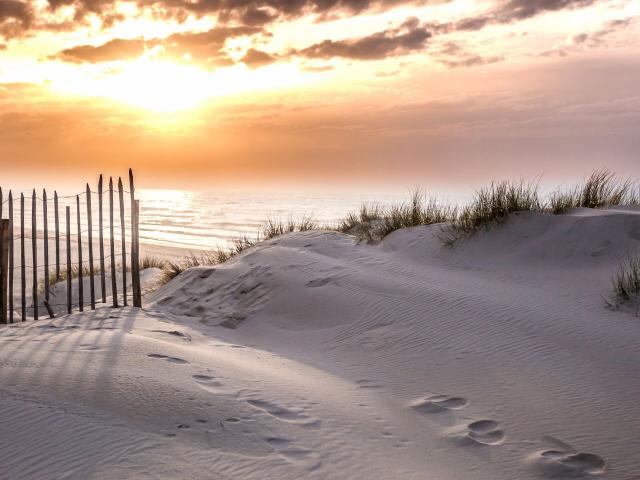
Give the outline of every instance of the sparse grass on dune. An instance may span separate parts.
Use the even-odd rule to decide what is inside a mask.
[[[169,263],[167,260],[157,257],[145,255],[140,261],[140,270],[155,268],[164,270]],[[58,283],[66,281],[68,273],[65,265],[61,265],[61,269],[57,277],[55,268],[49,269],[49,284],[52,286]],[[78,278],[81,270],[84,278],[90,278],[90,267],[86,264],[81,265],[75,264],[71,267],[70,275],[72,280]],[[100,275],[101,271],[99,264],[94,264],[93,276]],[[111,264],[105,264],[105,273],[110,276],[111,270]],[[116,263],[116,270],[120,272],[122,263]],[[40,292],[44,290],[44,284],[42,283],[39,288]],[[130,264],[127,264],[127,271],[130,271]]]
[[[376,204],[362,205],[359,212],[351,212],[339,223],[337,230],[354,235],[363,240],[378,240],[398,229],[421,225],[445,223],[440,236],[445,244],[452,245],[460,238],[471,235],[482,229],[505,220],[511,214],[517,212],[536,212],[548,214],[561,214],[574,207],[595,208],[605,208],[615,206],[640,206],[640,186],[630,180],[620,179],[607,169],[601,169],[593,172],[583,183],[564,190],[557,190],[544,199],[540,194],[537,184],[522,180],[518,182],[508,181],[494,182],[488,187],[478,190],[470,202],[460,207],[443,205],[433,198],[427,200],[424,194],[417,190],[413,192],[408,202],[385,207]]]
[[[640,205],[640,190],[637,184],[628,179],[620,179],[613,173],[606,169],[600,169],[595,171],[585,180],[583,184],[572,187],[566,190],[559,190],[550,195],[548,207],[549,211],[554,214],[560,214],[571,208],[579,207],[590,208],[604,208],[614,206],[635,206]]]
[[[628,257],[619,267],[618,271],[614,275],[612,281],[614,290],[617,300],[621,303],[623,303],[633,299],[637,299],[640,293],[640,255]]]
[[[573,207],[602,208],[619,205],[640,206],[640,187],[629,180],[621,180],[608,170],[601,169],[594,172],[581,184],[568,189],[555,191],[545,199],[541,197],[537,184],[522,180],[517,182],[509,181],[494,182],[488,187],[478,190],[470,202],[462,207],[440,203],[436,198],[429,198],[420,190],[414,190],[408,201],[385,207],[379,204],[363,204],[358,211],[350,213],[333,228],[338,231],[354,235],[360,239],[368,241],[379,240],[399,229],[424,225],[442,224],[440,237],[445,244],[452,245],[461,238],[505,220],[511,214],[517,212],[537,212],[547,214],[560,214]],[[161,283],[168,282],[189,268],[221,264],[261,242],[286,234],[329,227],[319,225],[311,216],[298,219],[268,219],[255,237],[241,236],[230,241],[228,247],[188,256],[178,261],[149,260],[151,266],[164,269]]]
[[[368,224],[374,221],[379,220],[383,217],[384,212],[381,206],[377,204],[362,204],[358,212],[349,212],[343,220],[339,224],[337,230],[346,233],[359,226],[364,224]]]
[[[258,234],[253,238],[246,235],[239,236],[229,241],[227,248],[219,247],[209,251],[204,251],[197,255],[193,254],[176,261],[168,261],[163,268],[163,274],[160,281],[161,285],[168,282],[190,268],[202,266],[214,266],[225,262],[261,242],[289,233],[313,230],[320,228],[313,218],[305,216],[298,220],[290,218],[285,220],[272,218],[267,220]]]
[[[524,181],[516,182],[504,181],[493,184],[489,187],[478,190],[470,203],[462,208],[454,219],[443,231],[442,237],[446,244],[451,244],[461,237],[475,232],[492,224],[503,221],[512,213],[516,212],[535,211],[540,212],[544,210],[538,191],[538,185]]]
[[[140,270],[143,270],[151,268],[163,269],[167,265],[168,261],[165,259],[153,256],[145,255],[140,262]]]
[[[382,238],[395,230],[422,225],[428,225],[453,221],[456,217],[457,207],[440,204],[435,198],[428,198],[421,190],[417,189],[412,192],[408,202],[395,204],[385,208],[377,204],[363,204],[358,212],[349,213],[338,226],[337,231],[354,234],[360,239],[370,241]]]
[[[271,218],[266,221],[262,228],[261,234],[256,242],[263,240],[268,240],[281,235],[288,233],[307,231],[317,229],[319,226],[312,217],[305,216],[298,220],[290,218],[285,220]]]

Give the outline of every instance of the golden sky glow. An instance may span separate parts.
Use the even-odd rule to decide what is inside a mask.
[[[630,0],[475,0],[328,2],[273,0],[229,1],[97,0],[0,0],[0,162],[14,172],[53,162],[77,169],[80,155],[85,168],[95,170],[96,164],[153,166],[157,183],[203,181],[203,173],[220,178],[313,176],[317,178],[364,176],[379,178],[425,175],[445,181],[457,176],[450,168],[452,161],[468,165],[471,173],[502,169],[517,171],[514,160],[533,172],[563,167],[559,159],[587,168],[611,162],[622,169],[638,171],[632,154],[639,146],[637,123],[640,103],[636,86],[640,76],[640,4]],[[588,130],[588,140],[578,137]]]

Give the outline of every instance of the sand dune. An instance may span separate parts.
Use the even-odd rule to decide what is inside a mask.
[[[441,245],[438,225],[397,231],[377,245],[357,244],[353,237],[331,232],[298,233],[267,241],[220,267],[191,269],[146,298],[144,310],[103,308],[50,321],[11,326],[0,330],[0,424],[5,432],[0,438],[2,478],[132,478],[489,479],[590,478],[631,480],[638,477],[640,442],[640,324],[631,309],[611,310],[602,298],[610,293],[610,277],[622,257],[640,246],[640,216],[637,211],[580,209],[561,216],[513,215],[508,222],[450,247]]]

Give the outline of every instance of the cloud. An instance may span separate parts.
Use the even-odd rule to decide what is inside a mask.
[[[111,61],[128,60],[140,57],[148,50],[156,47],[160,48],[158,55],[179,59],[188,54],[195,62],[211,65],[229,64],[230,60],[222,50],[227,39],[261,32],[260,27],[238,26],[236,27],[218,27],[202,32],[191,32],[174,34],[164,38],[145,39],[114,39],[98,46],[86,45],[81,45],[63,50],[52,57],[64,61],[78,63],[97,63]]]
[[[471,17],[464,18],[458,21],[439,24],[434,24],[430,26],[436,33],[445,33],[471,31],[481,30],[488,25],[495,24],[507,24],[528,19],[543,13],[561,10],[586,7],[596,3],[599,0],[509,0],[499,3],[497,7],[487,13]]]
[[[548,57],[555,56],[563,57],[570,54],[597,48],[601,47],[607,44],[609,36],[619,31],[624,29],[637,22],[638,17],[629,17],[625,19],[619,19],[608,21],[603,23],[601,28],[591,33],[583,33],[577,34],[571,37],[568,42],[564,44],[543,52],[539,55]]]
[[[404,55],[424,49],[427,41],[432,35],[415,17],[410,17],[400,26],[371,34],[367,36],[342,40],[325,40],[302,49],[291,51],[290,55],[314,59],[327,59],[337,57],[359,60],[378,60],[393,56]]]
[[[468,67],[483,65],[500,62],[504,60],[504,57],[495,55],[485,57],[468,51],[459,44],[454,42],[447,42],[432,52],[432,55],[442,64],[449,68]]]
[[[450,68],[465,67],[470,67],[490,64],[499,62],[504,60],[504,57],[500,56],[493,56],[483,57],[479,55],[471,54],[460,58],[456,60],[444,60],[440,62]]]
[[[9,38],[20,37],[24,32],[30,28],[34,20],[34,14],[32,9],[28,3],[16,0],[0,0],[0,37]]]
[[[399,5],[421,5],[431,3],[445,3],[452,0],[128,0],[128,3],[134,3],[141,9],[146,10],[164,18],[172,18],[182,21],[190,16],[201,17],[209,15],[215,16],[223,23],[238,22],[247,25],[260,26],[276,21],[289,20],[309,15],[316,15],[319,20],[355,15],[365,11],[383,11]],[[75,10],[76,20],[80,20],[89,13],[93,13],[103,18],[103,24],[110,16],[110,21],[114,21],[113,12],[118,0],[48,0],[49,9],[54,12],[63,6],[72,6]]]
[[[275,62],[277,58],[265,52],[253,48],[249,48],[240,61],[244,63],[248,66],[254,68]]]
[[[145,50],[145,41],[142,39],[115,39],[99,46],[83,45],[63,50],[53,57],[69,62],[76,63],[97,63],[101,62],[132,59],[137,58],[143,54]]]

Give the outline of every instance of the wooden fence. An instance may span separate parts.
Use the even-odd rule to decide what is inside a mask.
[[[113,178],[109,179],[108,188],[104,190],[102,174],[94,192],[87,183],[84,191],[75,195],[60,196],[54,191],[52,206],[45,190],[39,198],[34,189],[31,196],[31,235],[25,235],[25,195],[21,193],[19,200],[19,233],[15,234],[14,219],[14,197],[10,190],[6,202],[0,189],[0,323],[4,324],[27,320],[29,310],[34,321],[39,319],[39,298],[51,319],[55,316],[55,307],[65,307],[68,314],[72,313],[74,306],[81,312],[85,309],[85,273],[88,277],[88,304],[92,310],[96,308],[96,302],[107,303],[107,263],[109,264],[112,302],[115,307],[128,305],[130,297],[134,307],[141,307],[141,293],[139,263],[139,200],[135,199],[135,192],[133,172],[129,169],[129,190],[125,191],[121,177],[115,188]],[[95,242],[93,213],[95,205],[91,200],[97,194],[98,206],[97,244],[98,252],[96,259],[94,253]],[[52,302],[52,296],[62,283],[66,283],[66,303]],[[127,223],[125,219],[125,194],[129,195],[130,211],[129,233],[130,249],[127,254]],[[72,202],[64,208],[66,232],[61,234],[60,213],[59,208],[61,200]],[[76,243],[72,251],[72,209],[75,205]],[[31,305],[27,307],[27,270],[31,271]],[[104,194],[108,195],[108,227],[104,226]],[[27,265],[25,245],[25,240],[31,240],[31,263]],[[117,195],[119,206],[119,226],[116,222],[114,211]],[[105,233],[108,229],[109,254],[105,256]],[[49,216],[50,206],[53,210],[53,232],[50,232]],[[16,288],[19,292],[20,305],[18,310],[15,299]],[[121,295],[118,294],[118,273],[121,273]],[[62,240],[67,250],[62,265]],[[18,269],[20,283],[17,289],[14,282]],[[131,281],[131,294],[128,293],[127,273]],[[38,234],[38,221],[39,217],[41,221],[41,239]],[[39,246],[43,263],[40,267],[38,261]],[[73,282],[74,276],[77,280],[77,288],[74,295]],[[116,256],[117,243],[120,244],[119,260]],[[19,248],[19,264],[15,266],[17,253]],[[121,234],[118,240],[115,235],[119,228]],[[82,248],[86,239],[86,253]],[[71,261],[75,253],[78,261]],[[54,258],[50,258],[52,246]],[[131,266],[128,270],[127,257]],[[39,269],[44,272],[40,278]]]

